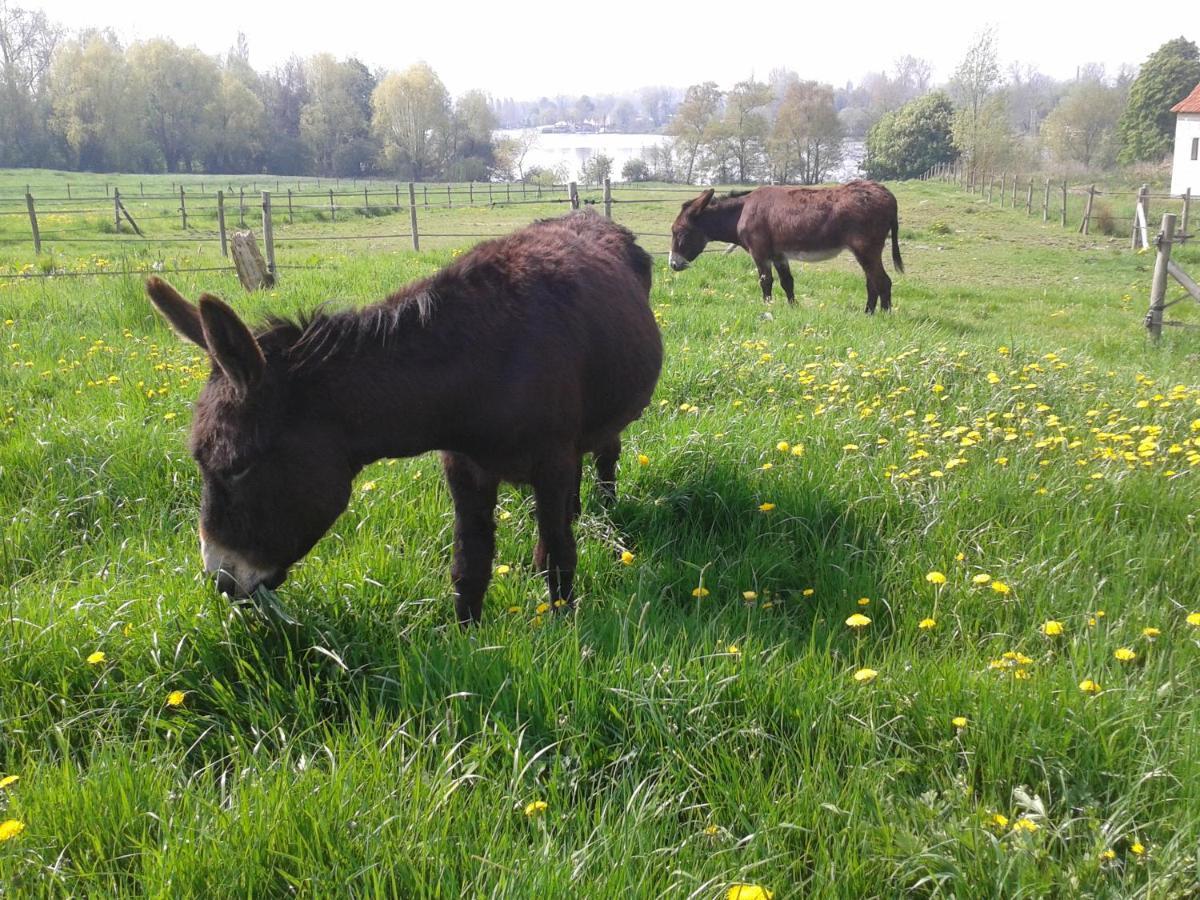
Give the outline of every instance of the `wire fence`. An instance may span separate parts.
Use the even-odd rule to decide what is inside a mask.
[[[419,251],[422,242],[475,241],[501,236],[544,213],[557,215],[562,208],[595,207],[615,219],[614,206],[631,212],[623,217],[638,237],[660,243],[650,251],[665,254],[669,233],[644,227],[660,218],[654,211],[696,196],[700,188],[619,183],[580,187],[577,183],[542,185],[527,183],[431,183],[330,185],[321,181],[276,181],[283,195],[265,189],[249,193],[261,183],[172,187],[172,192],[144,191],[144,183],[113,182],[103,186],[109,205],[99,205],[95,188],[85,196],[67,184],[64,196],[27,193],[22,198],[0,197],[0,252],[19,253],[22,245],[34,249],[35,263],[0,265],[0,280],[144,274],[155,271],[188,272],[228,271],[232,230],[258,232],[264,240],[269,271],[315,267],[279,264],[276,250],[308,260],[319,247],[339,244],[361,247],[366,243],[390,247],[399,241]],[[405,215],[407,228],[362,229],[365,222]],[[513,210],[494,223],[462,218],[465,208],[485,213]],[[64,264],[72,247],[107,265]],[[173,254],[194,260],[183,269],[169,258]],[[113,267],[100,254],[120,257],[120,267]]]

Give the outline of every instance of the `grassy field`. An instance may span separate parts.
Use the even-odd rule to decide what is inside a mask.
[[[1148,345],[1142,325],[1153,255],[1129,253],[1127,239],[1085,238],[939,184],[897,184],[906,275],[896,275],[894,314],[865,318],[862,275],[845,259],[803,268],[797,305],[763,308],[747,256],[710,254],[679,275],[657,260],[652,300],[664,330],[667,363],[651,410],[627,432],[616,512],[606,517],[589,490],[579,531],[581,604],[573,616],[543,615],[543,585],[531,568],[535,527],[526,490],[501,493],[497,567],[480,629],[458,631],[449,594],[450,504],[434,457],[378,463],[360,477],[350,509],[278,593],[303,626],[287,633],[232,607],[201,578],[195,531],[200,480],[184,446],[190,408],[208,364],[153,316],[138,276],[0,280],[0,580],[0,886],[14,895],[281,896],[726,897],[734,884],[759,885],[778,897],[996,896],[1187,897],[1200,890],[1200,549],[1195,518],[1200,501],[1200,311],[1180,303],[1159,346]],[[401,243],[369,253],[360,245],[322,249],[314,270],[284,272],[277,290],[250,298],[225,271],[178,276],[184,293],[221,292],[249,316],[306,309],[325,299],[363,303],[450,260],[452,248],[412,254]],[[558,207],[439,212],[462,232],[507,226]],[[675,205],[618,207],[618,218],[648,232],[666,233]],[[1176,251],[1185,268],[1200,274],[1200,247]],[[182,247],[163,259],[166,270],[197,255]],[[24,246],[6,264],[35,264]],[[363,216],[342,231],[379,227]]]

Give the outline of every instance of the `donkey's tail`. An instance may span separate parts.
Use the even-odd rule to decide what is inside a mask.
[[[892,216],[891,229],[892,257],[896,270],[902,273],[904,272],[904,268],[898,243],[898,214],[894,211]]]

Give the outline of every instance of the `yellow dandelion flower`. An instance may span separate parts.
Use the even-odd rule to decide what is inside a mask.
[[[935,585],[939,585],[943,584],[947,581],[945,574],[939,571],[934,570],[926,573],[925,580],[928,582]]]
[[[625,550],[621,552],[620,560],[624,565],[628,566],[632,565],[635,560],[635,556],[632,552]]]
[[[1122,647],[1114,650],[1114,657],[1118,660],[1124,662],[1134,661],[1137,655],[1135,651],[1126,647]]]
[[[871,602],[869,598],[863,597],[857,601],[857,605],[861,607],[868,606]]]
[[[1008,828],[1009,820],[1004,814],[997,812],[992,816],[990,821],[992,825],[1000,829]]]
[[[102,651],[95,651],[87,657],[86,662],[90,665],[98,665],[103,664],[106,660],[106,654]]]
[[[870,618],[860,613],[855,613],[846,619],[845,624],[854,629],[860,629],[868,626],[871,622]]]
[[[857,682],[863,684],[869,683],[877,677],[878,673],[876,670],[869,668],[861,668],[853,673],[853,679]]]
[[[521,612],[521,607],[516,605],[512,605],[508,607],[508,612],[511,614],[515,614]]]
[[[1029,818],[1023,817],[1017,820],[1013,825],[1013,831],[1023,831],[1029,833],[1036,832],[1039,828],[1038,824]]]
[[[167,695],[166,704],[169,707],[176,708],[184,706],[186,695],[184,691],[178,690],[173,690]]]
[[[735,644],[731,644],[726,647],[726,653],[736,656],[740,655],[741,651],[739,647]]]
[[[852,443],[848,443],[843,446],[843,451],[849,452],[856,451],[860,449],[859,445]]]
[[[812,588],[807,588],[802,591],[802,596],[807,598],[812,596],[816,591]]]
[[[535,613],[540,616],[548,612],[551,608],[549,602],[540,602],[535,609]]]
[[[360,492],[365,493],[376,490],[378,484],[373,480],[368,480],[361,485]]]
[[[1147,639],[1153,641],[1161,635],[1161,629],[1152,626],[1143,628],[1142,633]]]
[[[21,834],[25,829],[25,824],[15,819],[9,819],[0,824],[0,842],[4,842],[14,838]]]
[[[567,604],[567,600],[560,598],[555,600],[553,605],[557,609],[564,608]]]
[[[21,777],[18,775],[10,775],[0,779],[0,789],[5,789],[19,781]]]
[[[999,581],[992,581],[990,584],[991,589],[995,592],[1002,595],[1006,595],[1011,592],[1011,588],[1006,583]]]
[[[1192,612],[1186,618],[1186,623],[1194,627],[1200,627],[1200,612]]]
[[[797,444],[792,446],[791,451],[790,450],[792,456],[800,457],[805,454],[805,448],[803,444]]]
[[[977,585],[984,585],[991,581],[991,575],[984,573],[979,573],[972,577],[972,582]]]
[[[502,564],[497,566],[495,570],[495,574],[502,577],[506,575],[511,571],[511,567],[506,564]]]
[[[791,445],[786,441],[781,441],[777,443],[776,448],[779,452],[787,453],[791,449]]]
[[[1054,620],[1048,620],[1039,628],[1044,635],[1052,637],[1061,636],[1064,632],[1064,627],[1061,621]]]
[[[922,630],[931,630],[937,627],[937,620],[931,617],[925,617],[918,624],[918,628]]]
[[[963,562],[965,559],[965,553],[959,551],[955,556],[955,561],[959,562]]]
[[[774,892],[766,888],[759,885],[749,884],[734,884],[729,889],[726,896],[726,900],[773,900]]]
[[[968,719],[964,716],[957,716],[952,719],[952,724],[956,729],[961,730],[966,728],[968,724]]]
[[[693,597],[698,598],[703,598],[709,595],[710,591],[702,586],[700,586],[693,589],[691,593]]]
[[[525,816],[531,818],[545,813],[548,809],[548,803],[543,800],[536,800],[527,804],[524,809]]]
[[[1100,857],[1101,861],[1108,862],[1114,860],[1116,856],[1116,852],[1110,848],[1101,852]]]
[[[1140,841],[1136,841],[1130,845],[1130,852],[1139,856],[1145,854],[1146,850],[1145,846]]]
[[[1078,686],[1081,691],[1088,694],[1097,694],[1102,690],[1101,685],[1097,682],[1091,679],[1086,679],[1081,681]]]
[[[719,827],[713,824],[710,824],[704,828],[704,834],[707,836],[716,836],[720,831]]]
[[[751,590],[747,590],[742,592],[743,599],[747,602],[753,602],[757,600],[758,596],[757,592]]]
[[[776,504],[772,502],[764,502],[758,507],[760,511],[767,512],[774,510],[776,508]]]
[[[639,454],[637,458],[639,465],[644,466],[648,466],[650,462],[650,458],[645,454]]]

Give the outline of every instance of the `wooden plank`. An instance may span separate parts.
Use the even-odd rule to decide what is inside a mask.
[[[40,233],[35,208],[34,199],[31,194],[27,191],[25,195],[28,213],[31,224],[35,255],[40,255],[41,249],[41,244]]]
[[[1167,272],[1195,299],[1200,302],[1200,285],[1188,276],[1186,272],[1173,260],[1167,260]]]
[[[218,190],[217,195],[217,203],[218,225],[221,247],[222,256],[228,258],[229,254],[226,227],[224,202],[225,196],[223,190]]]
[[[271,193],[265,190],[261,192],[262,198],[262,214],[264,241],[266,252],[266,260],[269,273],[273,284],[277,279],[277,272],[273,240],[273,229],[271,199]]]
[[[418,228],[418,223],[415,190],[415,185],[411,181],[408,185],[409,203],[411,234],[414,251],[420,251]]]
[[[1166,213],[1162,221],[1162,231],[1159,238],[1156,262],[1151,286],[1149,308],[1146,319],[1146,325],[1153,339],[1157,341],[1161,337],[1164,303],[1168,273],[1168,267],[1176,224],[1175,214]]]

